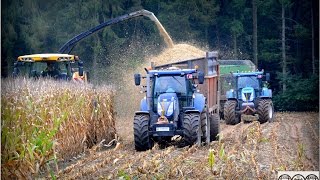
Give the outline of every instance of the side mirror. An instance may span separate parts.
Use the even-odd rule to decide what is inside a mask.
[[[84,72],[83,74],[83,62],[81,61],[78,62],[79,70],[79,76],[83,76]]]
[[[266,73],[266,81],[270,81],[270,73]]]
[[[141,75],[139,74],[134,74],[135,85],[138,86],[140,85],[141,81]]]
[[[203,84],[204,82],[204,73],[200,71],[198,73],[198,82],[199,84]]]

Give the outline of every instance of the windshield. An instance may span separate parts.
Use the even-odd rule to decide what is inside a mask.
[[[55,67],[54,68],[59,70],[61,74],[62,73],[67,73],[66,62],[56,62],[52,63],[49,64],[51,64]],[[36,70],[38,72],[44,71],[48,66],[49,65],[45,62],[36,62],[38,63],[34,63],[33,68],[33,70]]]
[[[171,92],[180,93],[186,95],[186,81],[184,76],[161,76],[156,78],[155,86],[154,91],[157,94],[159,94],[167,92]]]
[[[155,79],[153,93],[154,91],[153,108],[154,112],[158,111],[157,110],[157,101],[160,94],[165,93],[176,93],[178,97],[179,101],[179,106],[180,108],[184,107],[189,106],[192,104],[192,92],[193,94],[192,85],[192,80],[188,79],[187,80],[185,76],[161,76],[159,77],[155,76]]]
[[[67,64],[69,64],[69,62],[54,62],[50,63],[44,62],[21,62],[18,66],[19,75],[26,76],[33,76],[32,73],[33,70],[35,73],[35,74],[39,75],[50,68],[48,67],[51,66],[51,68],[58,70],[60,74],[62,73],[66,73],[68,72],[68,68]]]
[[[256,76],[246,76],[242,77],[238,77],[238,87],[239,89],[247,87],[251,87],[255,89],[259,89],[259,82]]]

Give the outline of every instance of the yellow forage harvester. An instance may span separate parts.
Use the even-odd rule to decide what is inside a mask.
[[[51,53],[49,54],[36,54],[20,56],[17,59],[14,65],[14,69],[13,76],[25,76],[35,78],[43,77],[47,77],[52,78],[56,80],[72,80],[76,82],[87,82],[88,80],[87,76],[87,72],[83,70],[83,63],[78,56],[74,55],[66,54],[57,54]]]

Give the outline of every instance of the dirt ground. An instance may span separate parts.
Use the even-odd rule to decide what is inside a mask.
[[[87,152],[83,156],[60,165],[58,176],[59,179],[169,179],[248,179],[256,178],[261,179],[275,179],[279,170],[319,170],[319,124],[318,120],[319,114],[313,112],[289,113],[276,113],[274,122],[260,125],[258,122],[248,123],[241,123],[234,126],[226,125],[222,120],[220,123],[221,139],[206,146],[196,147],[198,146],[179,148],[174,146],[170,146],[164,149],[160,149],[157,145],[151,150],[144,152],[137,152],[134,150],[133,133],[133,120],[129,118],[118,119],[116,124],[119,137],[117,145],[108,148],[97,146]],[[213,161],[209,162],[209,157]]]

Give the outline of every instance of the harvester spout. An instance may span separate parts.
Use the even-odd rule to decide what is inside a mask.
[[[171,48],[175,45],[174,44],[170,36],[160,22],[154,14],[154,13],[151,12],[146,10],[141,10],[141,12],[143,15],[144,16],[148,17],[148,18],[154,22],[155,22],[156,25],[161,35],[164,39],[168,47]]]
[[[102,23],[97,26],[92,28],[87,31],[81,33],[71,39],[67,42],[60,48],[58,52],[61,53],[65,53],[69,54],[77,43],[83,39],[104,28],[110,25],[119,23],[120,22],[133,18],[141,16],[143,16],[147,17],[155,23],[161,35],[164,39],[168,47],[173,47],[173,42],[171,38],[162,25],[153,13],[149,11],[145,10],[140,10],[111,19],[108,21]]]

